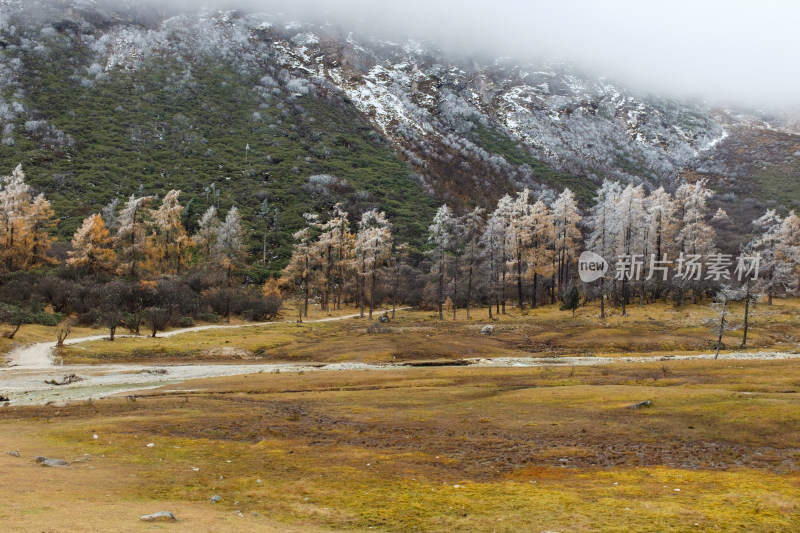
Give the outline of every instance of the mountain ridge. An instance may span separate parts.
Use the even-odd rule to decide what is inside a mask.
[[[782,185],[800,176],[797,124],[791,118],[719,108],[700,103],[635,94],[605,78],[593,77],[561,63],[535,64],[503,58],[490,61],[450,57],[427,43],[411,39],[401,43],[356,35],[338,28],[237,11],[168,12],[132,2],[112,9],[96,2],[40,2],[32,4],[3,0],[0,18],[0,120],[2,173],[23,162],[36,188],[64,198],[54,201],[63,238],[88,214],[114,198],[141,191],[158,193],[169,187],[181,188],[197,209],[210,202],[207,187],[223,191],[219,203],[240,205],[252,229],[259,230],[258,207],[265,200],[286,209],[275,247],[278,264],[286,260],[291,230],[299,226],[303,210],[327,211],[335,201],[344,201],[353,213],[375,206],[387,210],[408,237],[419,243],[435,203],[447,203],[460,211],[476,204],[489,207],[503,194],[527,187],[549,201],[566,185],[587,205],[603,178],[672,189],[682,180],[708,178],[719,193],[712,202],[730,211],[742,227],[769,206],[798,207],[800,199]],[[755,200],[740,210],[734,205],[748,196]],[[310,177],[336,175],[337,181]]]

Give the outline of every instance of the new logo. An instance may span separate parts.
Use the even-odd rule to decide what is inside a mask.
[[[608,270],[609,266],[607,261],[602,256],[590,251],[584,251],[580,256],[578,261],[579,277],[585,283],[589,283],[597,280],[603,276]]]

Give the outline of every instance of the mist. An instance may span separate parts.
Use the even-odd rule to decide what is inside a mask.
[[[800,4],[786,0],[743,1],[739,0],[675,0],[657,3],[628,0],[563,0],[559,2],[496,0],[490,2],[474,0],[409,1],[376,3],[365,0],[338,0],[334,3],[320,0],[222,0],[218,2],[183,0],[184,7],[238,8],[250,12],[280,13],[289,18],[333,24],[345,30],[395,40],[411,37],[430,42],[452,53],[490,57],[510,56],[521,60],[553,60],[570,62],[599,75],[615,79],[633,89],[660,95],[703,99],[713,103],[800,109],[800,69],[796,68],[800,50],[800,41],[796,36],[796,25],[800,17]]]

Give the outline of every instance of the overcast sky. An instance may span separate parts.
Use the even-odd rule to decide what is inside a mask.
[[[244,4],[251,9],[324,19],[393,35],[407,32],[462,51],[484,51],[492,55],[534,56],[568,59],[647,91],[721,100],[730,99],[757,105],[776,104],[800,108],[800,3],[796,0],[663,0],[659,2],[644,0],[534,0],[528,1],[496,0],[409,0],[402,2],[379,2],[365,0],[221,0],[226,2]]]

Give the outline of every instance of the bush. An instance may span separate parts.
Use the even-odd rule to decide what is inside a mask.
[[[378,322],[373,322],[367,329],[367,334],[385,334],[391,332],[391,329],[382,323]]]
[[[210,323],[218,323],[222,321],[222,316],[216,313],[212,312],[207,312],[209,313],[204,313],[199,316],[200,319]]]
[[[33,316],[33,322],[52,327],[56,326],[60,323],[64,316],[60,313],[51,313],[42,311],[44,312],[35,313]]]
[[[178,324],[182,327],[191,327],[195,325],[195,321],[194,320],[191,316],[184,316],[186,315],[179,317],[178,322]]]

